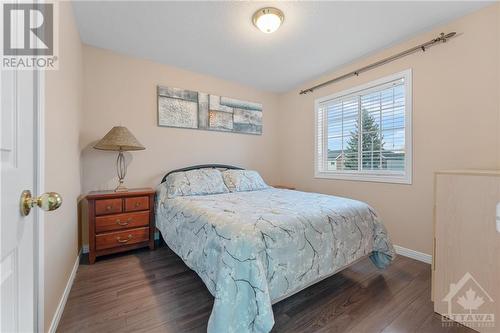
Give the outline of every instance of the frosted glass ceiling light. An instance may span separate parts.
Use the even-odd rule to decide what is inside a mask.
[[[265,33],[272,33],[278,29],[284,20],[284,15],[282,11],[276,8],[270,7],[260,9],[254,13],[252,20],[254,25],[260,30]]]

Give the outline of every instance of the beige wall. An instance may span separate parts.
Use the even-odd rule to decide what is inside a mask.
[[[129,187],[156,186],[167,171],[178,168],[196,164],[217,163],[232,164],[258,170],[268,182],[273,183],[279,180],[277,139],[280,126],[278,119],[277,95],[266,93],[230,82],[152,62],[122,55],[109,51],[84,45],[84,110],[80,142],[82,151],[83,191],[116,188],[117,181],[115,167],[116,152],[97,151],[91,147],[115,125],[125,125],[147,149],[126,154],[128,170],[125,184]],[[262,103],[264,127],[262,136],[161,127],[157,127],[157,102],[156,89],[157,85],[162,85],[200,91]],[[84,245],[87,243],[87,232],[85,224],[83,230]]]
[[[45,214],[44,291],[44,310],[45,332],[49,329],[78,254],[78,240],[77,199],[81,191],[79,135],[82,104],[82,77],[83,73],[82,48],[70,2],[61,2],[59,6],[59,70],[45,72],[46,77],[45,96],[45,147],[46,151],[45,162],[45,190],[59,192],[63,198],[63,205],[57,210]]]
[[[315,81],[303,84],[300,88],[305,88],[397,52],[433,38],[441,32],[456,31],[462,35],[445,44],[428,50],[425,54],[418,53],[350,79],[319,89],[312,94],[298,96],[298,88],[280,96],[279,108],[282,122],[280,127],[279,158],[283,182],[295,185],[300,189],[350,197],[368,202],[379,212],[385,223],[395,244],[426,253],[432,253],[433,189],[433,173],[437,170],[455,168],[493,168],[500,167],[498,134],[500,126],[499,117],[499,88],[500,59],[499,48],[500,38],[499,21],[500,5],[496,4],[463,18],[348,66]],[[407,185],[318,179],[314,179],[314,100],[409,68],[413,69],[413,185]]]
[[[500,161],[500,106],[498,109],[498,118],[497,139],[497,148],[496,153],[497,157],[497,161]],[[497,14],[497,37],[500,36],[500,5],[497,4],[496,8]],[[499,102],[499,106],[500,104],[500,66],[498,66],[497,71],[498,69],[497,75],[499,82],[499,84],[497,88],[497,95]],[[496,44],[496,48],[497,48],[496,52],[500,55],[500,42]]]

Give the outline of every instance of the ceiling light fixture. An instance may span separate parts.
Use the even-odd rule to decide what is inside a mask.
[[[265,33],[271,33],[277,30],[284,21],[284,15],[282,11],[276,8],[270,7],[265,7],[267,8],[262,8],[255,12],[252,18],[253,24],[260,30]]]

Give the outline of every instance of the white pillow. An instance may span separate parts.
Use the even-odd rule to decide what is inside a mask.
[[[221,173],[224,181],[229,191],[233,192],[248,191],[260,190],[269,188],[260,175],[257,171],[249,170],[227,170]]]
[[[225,185],[220,171],[216,169],[198,169],[182,172],[177,172],[168,176],[165,182],[167,189],[167,198],[173,198],[179,196],[183,196],[204,195],[211,194],[228,193],[229,191]]]

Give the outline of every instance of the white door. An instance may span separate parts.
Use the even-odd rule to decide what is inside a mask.
[[[43,226],[37,224],[40,220],[40,211],[31,207],[39,206],[45,210],[55,210],[63,202],[57,193],[46,193],[38,197],[40,190],[36,185],[43,184],[39,165],[43,158],[39,157],[39,147],[44,147],[39,120],[42,108],[39,107],[42,81],[40,77],[41,73],[33,70],[0,70],[0,246],[0,333],[21,332],[31,332],[43,330],[43,301],[39,297],[43,291],[39,287],[43,271],[40,261],[43,252],[40,247],[38,230],[43,230]],[[14,41],[13,45],[19,46],[26,35],[24,24],[13,24],[10,36]],[[35,24],[39,18],[35,16]],[[26,199],[21,200],[21,194]]]
[[[0,221],[0,333],[21,332],[31,332],[43,330],[43,301],[38,297],[42,292],[39,287],[43,271],[39,260],[43,254],[40,247],[38,230],[42,230],[42,226],[37,224],[40,220],[40,211],[31,207],[39,206],[45,210],[55,210],[63,203],[58,193],[47,193],[39,197],[37,185],[42,184],[41,173],[38,166],[43,159],[39,157],[39,147],[43,147],[40,124],[40,95],[41,73],[33,70],[0,70]],[[16,42],[12,44],[19,46],[19,41],[27,35],[23,24],[13,24],[10,37]],[[35,195],[31,199],[32,191]],[[24,200],[20,200],[23,193]],[[35,17],[35,23],[39,19]]]
[[[34,92],[34,71],[1,71],[1,114],[0,123],[1,127],[0,148],[1,153],[0,196],[0,235],[1,307],[0,332],[30,332],[35,330],[36,303],[35,298],[35,261],[34,253],[36,241],[35,235],[34,214],[22,217],[20,213],[20,197],[23,190],[33,190],[35,181],[35,164],[34,133],[35,125],[34,121],[36,108]]]

